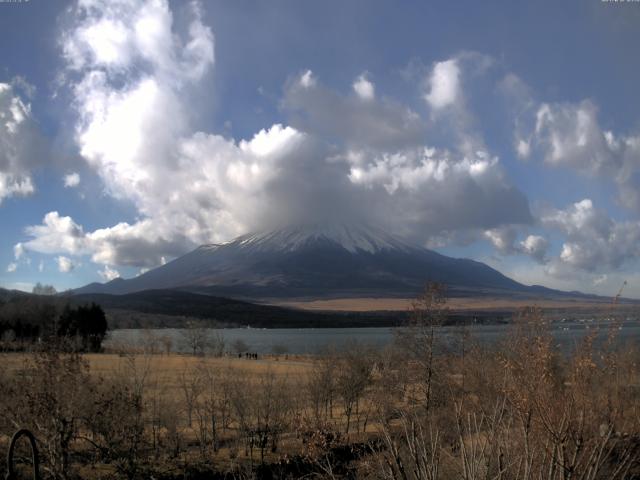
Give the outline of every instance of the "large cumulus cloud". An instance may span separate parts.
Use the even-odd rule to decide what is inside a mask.
[[[203,22],[199,3],[186,4],[190,19],[184,27],[176,24],[167,0],[128,1],[82,0],[73,11],[75,18],[60,42],[65,63],[64,77],[70,89],[77,118],[75,140],[82,157],[102,179],[110,195],[133,202],[140,219],[88,232],[71,218],[55,212],[48,213],[41,225],[29,227],[25,248],[51,254],[90,255],[93,261],[108,266],[126,265],[152,267],[201,243],[225,241],[247,231],[303,221],[363,221],[376,223],[424,243],[455,231],[478,232],[507,225],[532,222],[527,199],[506,178],[498,157],[490,152],[479,132],[473,130],[462,97],[465,56],[436,62],[416,90],[427,84],[423,106],[412,108],[380,93],[367,73],[360,74],[342,93],[327,86],[311,71],[293,74],[285,84],[281,107],[288,124],[267,125],[249,139],[236,139],[194,129],[191,114],[194,93],[211,79],[214,60],[214,34]],[[458,129],[448,147],[432,137],[439,121],[442,127]],[[455,103],[455,122],[445,115],[420,115],[419,110],[442,111]]]

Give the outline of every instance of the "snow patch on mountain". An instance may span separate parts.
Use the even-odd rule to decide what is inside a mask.
[[[326,224],[311,224],[309,225],[300,225],[269,232],[256,233],[244,235],[232,242],[243,248],[259,251],[289,252],[298,250],[307,246],[324,242],[332,243],[341,247],[352,253],[365,252],[374,253],[386,250],[398,250],[407,252],[416,249],[400,239],[372,226],[364,225]]]

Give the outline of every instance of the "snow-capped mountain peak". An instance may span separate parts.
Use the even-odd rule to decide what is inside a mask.
[[[243,236],[232,242],[243,248],[260,251],[295,251],[315,243],[323,242],[338,245],[352,253],[363,252],[374,253],[384,250],[395,250],[408,251],[414,248],[402,240],[375,227],[360,224],[350,225],[337,223],[339,224],[309,224],[293,226],[273,231],[249,234]]]
[[[525,287],[483,264],[469,260],[450,258],[417,246],[413,246],[375,227],[361,224],[300,224],[268,232],[244,235],[228,243],[205,245],[170,262],[137,277],[111,285],[92,286],[82,292],[123,293],[153,289],[184,289],[221,295],[237,295],[257,298],[351,296],[357,295],[366,296],[402,295],[415,296],[428,281],[439,281],[450,286],[518,290]]]

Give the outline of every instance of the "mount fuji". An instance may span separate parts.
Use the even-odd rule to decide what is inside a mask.
[[[204,245],[164,265],[131,279],[117,279],[105,284],[94,283],[76,290],[74,294],[95,293],[122,294],[154,289],[177,289],[200,293],[260,299],[273,298],[319,298],[369,296],[415,296],[429,280],[445,283],[451,291],[476,292],[500,291],[506,294],[540,291],[544,287],[528,287],[509,278],[485,264],[468,259],[451,258],[412,244],[372,226],[335,224],[331,225],[313,224],[294,226],[268,232],[247,234],[227,243]]]

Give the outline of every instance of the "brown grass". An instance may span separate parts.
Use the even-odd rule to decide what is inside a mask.
[[[534,305],[543,309],[570,309],[574,312],[578,310],[596,310],[605,311],[611,308],[611,299],[603,299],[586,300],[581,298],[553,299],[514,298],[514,299],[503,298],[460,297],[448,299],[447,304],[450,310],[457,311],[515,311],[524,307]],[[355,311],[359,312],[374,311],[404,311],[410,309],[413,299],[407,298],[380,298],[365,297],[361,298],[347,298],[320,300],[301,300],[281,302],[275,302],[277,305],[314,311]]]
[[[286,356],[289,358],[270,356],[259,360],[241,359],[233,357],[216,358],[174,354],[166,355],[133,355],[129,356],[117,354],[87,354],[82,357],[87,361],[91,372],[104,377],[108,377],[130,367],[129,362],[133,359],[138,370],[148,367],[147,376],[160,381],[159,387],[175,386],[181,373],[203,364],[211,368],[231,369],[247,376],[258,377],[268,372],[280,377],[286,377],[290,379],[305,378],[312,367],[312,360],[304,356]],[[0,358],[7,372],[21,370],[32,355],[28,353],[3,353]]]

